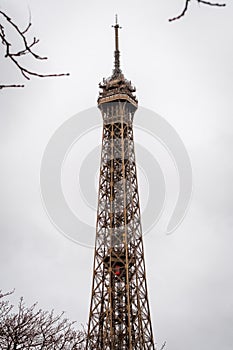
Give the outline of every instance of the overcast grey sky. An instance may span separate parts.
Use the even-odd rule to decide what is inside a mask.
[[[0,91],[1,189],[1,230],[0,277],[2,290],[16,289],[13,301],[23,295],[28,304],[38,300],[40,307],[57,311],[66,310],[69,317],[85,324],[88,318],[92,275],[93,250],[82,247],[65,238],[52,224],[43,207],[40,192],[40,165],[45,148],[52,135],[61,124],[80,111],[95,106],[98,93],[98,84],[102,78],[110,75],[113,64],[113,33],[111,27],[116,12],[122,26],[120,41],[122,65],[125,75],[137,86],[137,96],[141,105],[154,111],[167,120],[179,134],[185,145],[191,159],[194,179],[194,191],[192,201],[185,219],[173,235],[158,234],[156,228],[145,236],[146,261],[151,311],[155,339],[160,344],[166,339],[169,350],[231,350],[233,345],[232,323],[233,319],[232,224],[233,190],[232,186],[233,168],[232,162],[233,132],[233,4],[228,0],[225,10],[196,5],[194,0],[185,18],[176,23],[168,23],[167,19],[179,13],[183,5],[183,0],[116,1],[74,1],[54,0],[26,1],[0,0],[1,7],[24,27],[28,19],[28,3],[31,9],[33,26],[30,35],[39,37],[38,53],[49,56],[48,62],[36,62],[26,61],[27,65],[42,72],[71,72],[70,78],[32,79],[24,89],[4,90]],[[22,83],[23,79],[13,66],[1,58],[0,75],[2,83]],[[70,161],[65,180],[69,185],[67,196],[74,182],[71,174],[78,171],[80,164]],[[141,175],[141,206],[145,207],[146,180]],[[82,146],[87,149],[94,147],[92,142],[83,140]],[[143,144],[143,135],[138,134],[138,142]],[[74,210],[79,210],[77,202],[73,202]],[[72,193],[79,195],[75,187]]]

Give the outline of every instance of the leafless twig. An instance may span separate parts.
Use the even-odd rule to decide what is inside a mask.
[[[10,88],[20,88],[24,87],[24,85],[20,85],[12,84],[10,85],[0,85],[0,91],[1,89]]]
[[[22,31],[17,24],[4,12],[0,10],[0,14],[1,18],[5,20],[8,25],[15,30],[17,34],[23,45],[22,49],[17,51],[13,51],[12,44],[8,38],[6,34],[6,30],[1,21],[0,22],[0,37],[2,45],[5,47],[5,58],[9,58],[14,65],[19,69],[24,78],[28,79],[29,81],[31,76],[42,77],[40,78],[47,77],[53,77],[68,76],[70,73],[50,74],[44,74],[32,71],[24,66],[20,61],[20,57],[25,55],[29,55],[38,60],[46,60],[48,57],[43,57],[34,52],[34,46],[40,41],[35,36],[30,44],[26,36],[26,35],[32,25],[30,17],[28,26]],[[0,85],[0,89],[14,87],[23,87],[24,85],[11,84],[7,85],[3,84],[5,85]]]
[[[166,341],[165,341],[160,349],[161,350],[163,350],[164,349],[166,345]]]
[[[169,22],[171,22],[179,19],[185,15],[188,9],[189,4],[191,0],[186,0],[185,2],[183,11],[177,16],[173,18],[169,19]],[[218,7],[223,7],[227,5],[224,3],[220,4],[222,3],[214,3],[209,1],[199,0],[195,0],[199,3],[201,3],[206,5]]]

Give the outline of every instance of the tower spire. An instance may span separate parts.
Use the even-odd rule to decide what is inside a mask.
[[[113,75],[116,76],[122,73],[120,67],[120,59],[119,42],[119,34],[118,30],[122,28],[122,27],[119,26],[118,21],[118,17],[116,14],[115,21],[115,25],[113,26],[115,30],[115,46],[114,59],[115,57],[114,66]]]

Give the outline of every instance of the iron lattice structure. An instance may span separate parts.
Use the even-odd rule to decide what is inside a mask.
[[[120,69],[120,56],[118,40],[118,32],[119,26],[116,21],[115,30],[115,65],[112,76],[100,84],[101,91],[98,100],[98,106],[101,111],[103,119],[103,129],[98,202],[96,235],[92,292],[86,350],[114,350],[155,349],[154,345],[148,300],[140,211],[133,136],[133,119],[138,103],[134,94],[135,90],[130,81],[126,80]]]

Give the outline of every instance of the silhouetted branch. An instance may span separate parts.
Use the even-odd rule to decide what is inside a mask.
[[[31,16],[28,24],[25,30],[21,30],[17,24],[4,12],[0,10],[0,16],[5,20],[8,25],[16,31],[18,38],[22,41],[23,45],[22,49],[17,51],[13,51],[12,45],[11,41],[7,37],[5,28],[0,21],[0,37],[2,44],[5,48],[5,58],[9,58],[14,65],[18,68],[23,76],[29,81],[31,76],[34,76],[42,78],[45,77],[53,77],[68,76],[70,73],[50,74],[44,74],[33,71],[27,68],[20,62],[19,58],[25,55],[29,55],[38,60],[46,60],[48,57],[43,57],[34,52],[34,46],[40,41],[35,36],[30,44],[26,36],[26,35],[32,25],[31,20]],[[22,87],[25,85],[8,84],[10,85],[0,85],[0,89],[12,87]]]
[[[20,85],[12,84],[10,85],[0,85],[0,91],[1,89],[10,88],[20,88],[24,87],[24,85]]]
[[[164,349],[166,345],[166,340],[160,349],[161,350],[163,350]]]
[[[177,16],[173,18],[169,19],[169,22],[171,22],[179,19],[185,15],[188,9],[189,4],[191,0],[186,0],[185,2],[183,11]],[[199,3],[201,3],[206,5],[218,7],[223,7],[227,5],[224,3],[220,4],[222,3],[214,3],[209,1],[199,0],[195,0]]]

